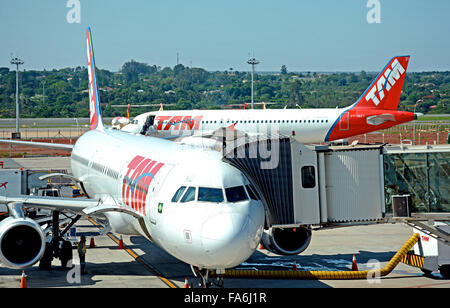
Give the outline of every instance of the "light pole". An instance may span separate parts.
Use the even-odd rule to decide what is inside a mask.
[[[415,130],[416,121],[414,121],[413,124],[413,144],[416,145],[416,128]],[[420,99],[416,101],[416,104],[415,104],[413,113],[416,114],[416,108],[421,101],[422,103],[422,100]]]
[[[16,133],[15,138],[16,138],[20,139],[19,124],[20,111],[19,104],[19,65],[23,65],[25,63],[22,60],[16,57],[17,58],[13,58],[10,63],[14,65],[16,65]]]
[[[248,64],[252,65],[252,70],[251,79],[252,77],[251,84],[251,108],[254,109],[254,69],[255,65],[259,64],[261,62],[257,61],[254,57],[247,61]]]

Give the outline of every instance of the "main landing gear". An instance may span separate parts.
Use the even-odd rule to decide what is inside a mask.
[[[59,258],[61,262],[61,267],[66,268],[69,261],[72,260],[72,243],[64,239],[64,234],[78,221],[81,216],[70,217],[57,211],[53,211],[52,213],[51,232],[51,241],[46,243],[44,255],[40,261],[39,265],[40,269],[49,270],[51,269],[51,264],[54,257]],[[60,229],[60,213],[72,221],[67,226],[62,232]]]

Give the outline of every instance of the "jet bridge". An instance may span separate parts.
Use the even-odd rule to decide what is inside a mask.
[[[249,140],[239,143],[240,138],[226,144],[223,159],[243,171],[257,189],[266,207],[266,228],[273,227],[286,227],[321,225],[327,224],[378,221],[383,219],[385,212],[382,145],[368,146],[341,146],[305,145],[287,137],[273,137],[265,139]]]
[[[336,147],[317,145],[304,145],[290,138],[278,136],[264,139],[260,137],[252,141],[246,136],[223,143],[223,160],[240,169],[249,179],[256,188],[266,209],[265,230],[261,240],[265,248],[275,253],[283,255],[295,255],[306,249],[311,242],[311,227],[378,222],[385,217],[385,208],[382,145],[368,146],[350,146]]]

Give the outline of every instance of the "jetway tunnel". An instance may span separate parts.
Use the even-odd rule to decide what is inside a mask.
[[[271,135],[266,138],[238,138],[224,145],[223,160],[240,169],[249,179],[257,189],[266,208],[266,228],[275,227],[284,228],[300,226],[308,227],[318,225],[359,222],[378,221],[383,220],[385,213],[384,179],[383,172],[383,145],[332,146],[324,145],[306,145],[298,142],[288,137]]]
[[[249,142],[238,143],[239,139],[227,143],[224,155],[223,160],[240,169],[249,179],[257,189],[262,200],[266,208],[266,228],[275,225],[291,225],[295,223],[294,216],[293,184],[292,177],[292,169],[291,140],[288,138],[281,138],[261,139]]]

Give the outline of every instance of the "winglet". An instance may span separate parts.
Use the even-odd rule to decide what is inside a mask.
[[[90,111],[90,129],[104,130],[104,128],[101,113],[100,102],[97,84],[95,69],[95,63],[92,38],[91,31],[90,27],[86,29],[87,47],[88,68],[89,80],[89,89]]]

